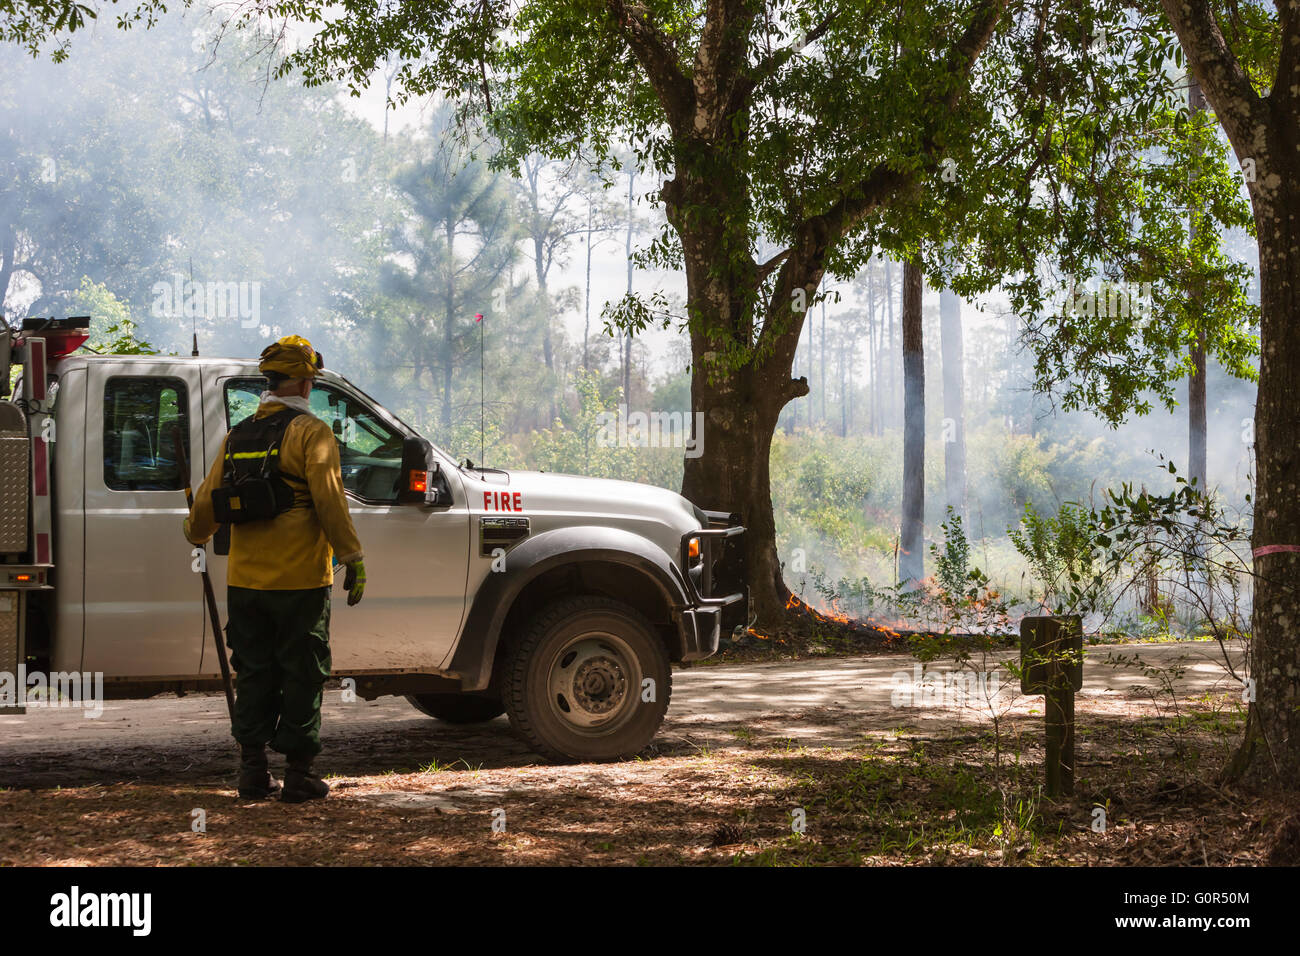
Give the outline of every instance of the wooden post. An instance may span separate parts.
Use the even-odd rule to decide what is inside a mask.
[[[1073,795],[1074,767],[1074,690],[1058,656],[1049,665],[1049,682],[1044,696],[1046,731],[1046,784],[1048,796]]]
[[[1074,695],[1082,686],[1082,619],[1077,616],[1023,618],[1021,624],[1022,693],[1043,694],[1046,731],[1046,790],[1049,797],[1073,794],[1075,758],[1074,737]]]

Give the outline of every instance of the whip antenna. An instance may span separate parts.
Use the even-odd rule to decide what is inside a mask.
[[[480,442],[481,446],[480,461],[486,467],[485,446],[485,409],[484,376],[484,317],[482,313],[476,313],[475,318],[480,327]]]
[[[197,338],[197,325],[196,312],[192,312],[192,331],[193,335],[192,342],[192,357],[199,357],[199,348]],[[192,255],[189,259],[190,287],[190,294],[192,295],[194,291],[194,279]]]

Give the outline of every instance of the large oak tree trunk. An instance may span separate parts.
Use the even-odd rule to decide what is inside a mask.
[[[1279,16],[1281,58],[1272,91],[1261,97],[1224,36],[1214,10],[1203,0],[1161,0],[1200,85],[1227,134],[1247,176],[1259,245],[1260,294],[1260,369],[1255,418],[1256,481],[1252,536],[1255,578],[1252,614],[1251,675],[1256,683],[1243,744],[1225,771],[1230,778],[1245,775],[1294,791],[1300,778],[1300,463],[1300,320],[1300,122],[1300,63],[1293,54],[1300,35],[1290,4]]]
[[[1278,172],[1277,200],[1262,212],[1257,199],[1256,214],[1260,239],[1261,313],[1261,359],[1256,411],[1256,490],[1252,545],[1256,551],[1251,674],[1257,683],[1252,725],[1258,736],[1247,747],[1255,751],[1251,769],[1256,776],[1294,789],[1300,779],[1300,554],[1300,467],[1300,401],[1300,274],[1300,164],[1293,160]],[[1297,131],[1290,129],[1285,147],[1273,155],[1296,157]],[[1280,545],[1291,550],[1267,550]]]
[[[925,401],[922,314],[922,272],[917,264],[909,262],[904,265],[902,324],[904,392],[904,429],[902,518],[900,531],[899,584],[914,584],[924,578],[924,475]]]
[[[685,461],[682,495],[704,509],[738,512],[747,529],[745,540],[752,609],[762,623],[770,624],[784,612],[789,593],[784,584],[776,544],[770,485],[770,450],[776,422],[785,401],[766,389],[750,367],[710,384],[707,373],[697,367],[692,373],[692,405],[705,416],[703,434],[695,437],[703,454]]]
[[[1203,332],[1198,335],[1192,350],[1193,371],[1188,384],[1189,448],[1188,477],[1196,480],[1198,490],[1204,491],[1208,488],[1207,459],[1207,413],[1205,336]],[[1192,78],[1188,88],[1188,105],[1194,122],[1201,123],[1206,106],[1204,95],[1199,84]],[[1194,209],[1189,217],[1189,246],[1195,243],[1197,220],[1202,211]],[[1200,312],[1199,298],[1193,294],[1193,307]],[[1193,170],[1190,180],[1194,183],[1198,172]]]
[[[762,304],[754,295],[754,262],[734,254],[735,241],[722,218],[708,228],[682,229],[682,210],[724,205],[712,192],[728,188],[725,174],[688,171],[682,162],[678,178],[665,185],[664,196],[668,216],[682,237],[687,289],[687,306],[692,316],[692,410],[703,415],[703,427],[685,461],[682,494],[702,509],[738,512],[747,530],[744,541],[752,610],[760,624],[772,625],[785,614],[790,593],[783,581],[777,548],[770,485],[770,450],[780,412],[792,398],[808,394],[807,381],[792,379],[793,361],[807,311],[790,309],[790,298],[779,297],[766,308],[787,310],[783,331],[773,336],[771,347],[736,366],[722,355],[731,341],[748,339]],[[806,297],[821,281],[821,268],[810,265],[801,288]]]

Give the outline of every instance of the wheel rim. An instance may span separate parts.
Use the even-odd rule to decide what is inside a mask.
[[[552,658],[547,677],[548,702],[553,715],[572,731],[589,736],[603,735],[626,722],[632,715],[640,692],[641,674],[638,660],[631,648],[621,637],[607,632],[589,632],[574,637],[564,643]]]

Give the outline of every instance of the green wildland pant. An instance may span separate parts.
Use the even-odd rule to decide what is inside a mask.
[[[228,586],[227,640],[236,677],[236,699],[232,733],[238,744],[258,747],[266,744],[290,758],[311,758],[321,751],[320,737],[322,688],[332,669],[329,642],[330,591],[328,587],[297,590],[260,590]]]

